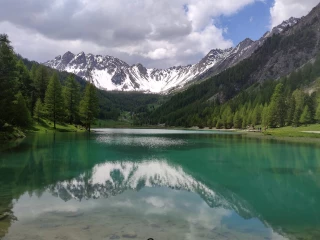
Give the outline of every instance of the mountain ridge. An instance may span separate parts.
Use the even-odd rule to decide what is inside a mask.
[[[62,55],[57,56],[52,60],[42,63],[49,67],[62,71],[73,73],[87,80],[91,78],[94,84],[101,89],[107,90],[130,91],[137,91],[157,93],[168,93],[174,90],[182,88],[193,82],[201,80],[217,74],[235,65],[241,61],[251,56],[253,52],[263,44],[265,40],[273,35],[284,31],[297,23],[300,20],[296,18],[290,18],[274,28],[270,32],[266,32],[259,40],[254,41],[249,38],[245,39],[233,48],[221,49],[213,49],[203,58],[197,64],[182,66],[174,66],[166,69],[146,68],[140,63],[130,65],[120,59],[110,56],[94,55],[90,53],[88,54],[81,52],[75,55],[69,51]]]

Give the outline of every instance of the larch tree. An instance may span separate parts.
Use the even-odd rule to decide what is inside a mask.
[[[58,75],[55,73],[51,78],[48,85],[45,95],[45,108],[48,116],[54,123],[54,129],[56,129],[56,123],[59,118],[63,115],[64,111],[64,103],[62,95],[62,87],[58,78]]]
[[[44,109],[43,104],[40,98],[37,99],[39,100],[37,100],[35,105],[33,114],[34,118],[36,118],[38,123],[40,122],[40,118],[42,118],[44,114]]]
[[[16,69],[17,61],[14,52],[7,35],[5,34],[0,34],[0,112],[1,110],[0,117],[0,129],[4,124],[6,122],[11,123],[13,119],[12,120],[13,110],[13,105],[16,98],[15,96],[17,87],[17,73]]]
[[[41,65],[39,66],[38,66],[34,79],[34,86],[36,90],[36,98],[40,98],[43,102],[45,97],[47,86],[48,86],[49,78],[48,72],[46,67]]]
[[[30,111],[32,111],[32,102],[33,84],[32,79],[31,79],[29,71],[22,61],[23,60],[19,60],[17,64],[17,71],[18,77],[17,75],[18,83],[18,87],[24,97],[26,101],[26,103]]]
[[[301,115],[304,109],[305,104],[305,100],[306,96],[299,88],[292,93],[292,97],[294,98],[295,106],[295,108],[293,116],[293,126],[297,126],[296,127],[300,125],[300,121]]]
[[[312,119],[311,112],[307,104],[306,106],[305,106],[300,118],[300,123],[307,125],[307,124],[311,123]]]
[[[275,88],[273,95],[272,95],[270,104],[269,109],[269,114],[268,112],[269,123],[271,127],[275,127],[280,126],[278,127],[283,127],[285,123],[286,110],[284,94],[284,87],[282,83],[279,83]]]
[[[81,100],[80,105],[80,112],[81,120],[85,126],[89,133],[91,129],[91,125],[95,119],[98,115],[99,111],[99,107],[97,95],[95,86],[91,83],[89,81],[86,86],[83,99]]]
[[[13,110],[14,110],[13,115],[13,124],[20,127],[26,127],[30,126],[32,119],[31,121],[31,116],[24,97],[20,91],[16,96],[16,100],[14,101]]]
[[[236,112],[233,119],[233,123],[234,127],[240,129],[242,126],[242,120],[240,115],[238,111],[236,111]]]
[[[77,122],[79,118],[79,113],[80,93],[80,86],[78,82],[76,82],[74,75],[69,75],[67,79],[65,88],[64,89],[64,97],[66,110],[67,118],[70,124]]]

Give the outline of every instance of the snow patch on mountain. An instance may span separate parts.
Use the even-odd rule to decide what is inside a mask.
[[[157,93],[167,93],[174,89],[183,88],[186,84],[198,79],[203,79],[215,75],[224,70],[235,65],[244,59],[248,58],[266,39],[274,34],[278,34],[282,32],[286,29],[296,24],[300,20],[295,18],[291,18],[277,26],[273,28],[271,32],[267,32],[263,37],[256,41],[254,41],[248,38],[241,42],[236,47],[223,50],[219,49],[213,49],[199,62],[193,65],[181,66],[176,66],[166,69],[147,69],[141,64],[136,64],[131,66],[119,59],[111,56],[105,56],[89,54],[82,52],[76,55],[68,51],[62,56],[58,56],[54,59],[45,63],[46,66],[62,71],[73,73],[87,80],[91,80],[99,88],[106,90],[129,91],[137,91]]]

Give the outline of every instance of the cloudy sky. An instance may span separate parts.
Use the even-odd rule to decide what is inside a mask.
[[[25,57],[41,62],[51,59],[68,51],[75,53],[81,52],[114,56],[131,64],[140,62],[148,67],[164,68],[169,66],[191,64],[197,62],[213,48],[226,48],[234,46],[247,37],[258,40],[266,31],[292,16],[299,17],[307,14],[312,8],[318,4],[320,0],[177,0],[1,0],[0,17],[0,32],[8,34],[16,51]]]

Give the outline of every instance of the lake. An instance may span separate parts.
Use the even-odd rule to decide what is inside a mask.
[[[320,239],[320,149],[319,145],[250,138],[231,132],[162,130],[98,129],[93,133],[76,133],[36,134],[28,137],[15,146],[0,152],[0,239],[62,239],[143,239],[153,238],[154,240],[177,239],[259,240],[310,239]]]

